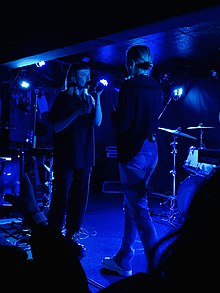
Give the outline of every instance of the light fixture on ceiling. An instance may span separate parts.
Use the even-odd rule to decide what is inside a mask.
[[[41,61],[36,63],[36,67],[43,67],[45,65],[45,61]]]

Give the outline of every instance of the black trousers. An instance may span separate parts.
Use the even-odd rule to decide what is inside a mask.
[[[86,210],[88,201],[90,184],[90,179],[91,175],[92,167],[88,167],[77,169],[72,170],[63,164],[54,164],[54,174],[53,191],[51,197],[50,205],[48,213],[48,221],[51,226],[60,231],[65,228],[70,233],[79,232]]]

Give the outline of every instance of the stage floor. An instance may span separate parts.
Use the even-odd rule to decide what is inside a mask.
[[[120,245],[122,237],[123,219],[122,204],[123,194],[108,194],[101,193],[99,194],[91,194],[89,201],[88,206],[81,232],[81,243],[85,245],[87,249],[86,257],[81,261],[87,275],[89,283],[91,288],[91,292],[97,292],[102,288],[122,278],[116,274],[108,272],[102,268],[101,261],[106,256],[111,256],[116,252]],[[28,230],[25,230],[21,219],[14,218],[10,211],[10,207],[2,207],[1,211],[0,226],[0,230],[1,242],[14,245],[18,245],[30,253],[30,249],[28,243]],[[158,194],[153,194],[149,196],[149,204],[152,216],[156,226],[159,236],[161,237],[179,227],[179,220],[180,214],[176,206],[177,215],[175,220],[170,221],[170,213],[171,201],[169,197]],[[133,260],[133,273],[139,272],[145,270],[145,260],[142,246],[138,238],[136,241],[136,254]]]

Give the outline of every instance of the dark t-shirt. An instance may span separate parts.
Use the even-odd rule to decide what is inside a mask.
[[[158,119],[162,106],[163,98],[161,86],[154,78],[143,75],[139,75],[139,76],[126,80],[121,87],[118,98],[118,105],[115,113],[113,112],[112,118],[117,130],[117,137],[118,159],[121,163],[130,161],[140,150],[143,144],[143,142],[153,134],[158,132]]]
[[[53,149],[54,163],[66,164],[71,168],[81,168],[86,167],[93,166],[95,161],[94,144],[94,137],[93,114],[87,115],[81,115],[76,118],[69,126],[62,131],[57,133],[53,132]],[[77,95],[70,96],[65,92],[60,92],[55,100],[53,105],[48,116],[48,119],[50,122],[59,121],[66,117],[70,114],[77,110],[83,102]]]

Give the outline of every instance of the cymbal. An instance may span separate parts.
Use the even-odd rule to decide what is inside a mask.
[[[216,127],[207,126],[199,125],[195,127],[189,127],[186,129],[212,129]]]
[[[180,136],[188,138],[197,140],[197,138],[189,135],[180,131],[179,129],[173,130],[165,128],[161,128],[159,127],[158,129],[165,131],[174,135]]]

